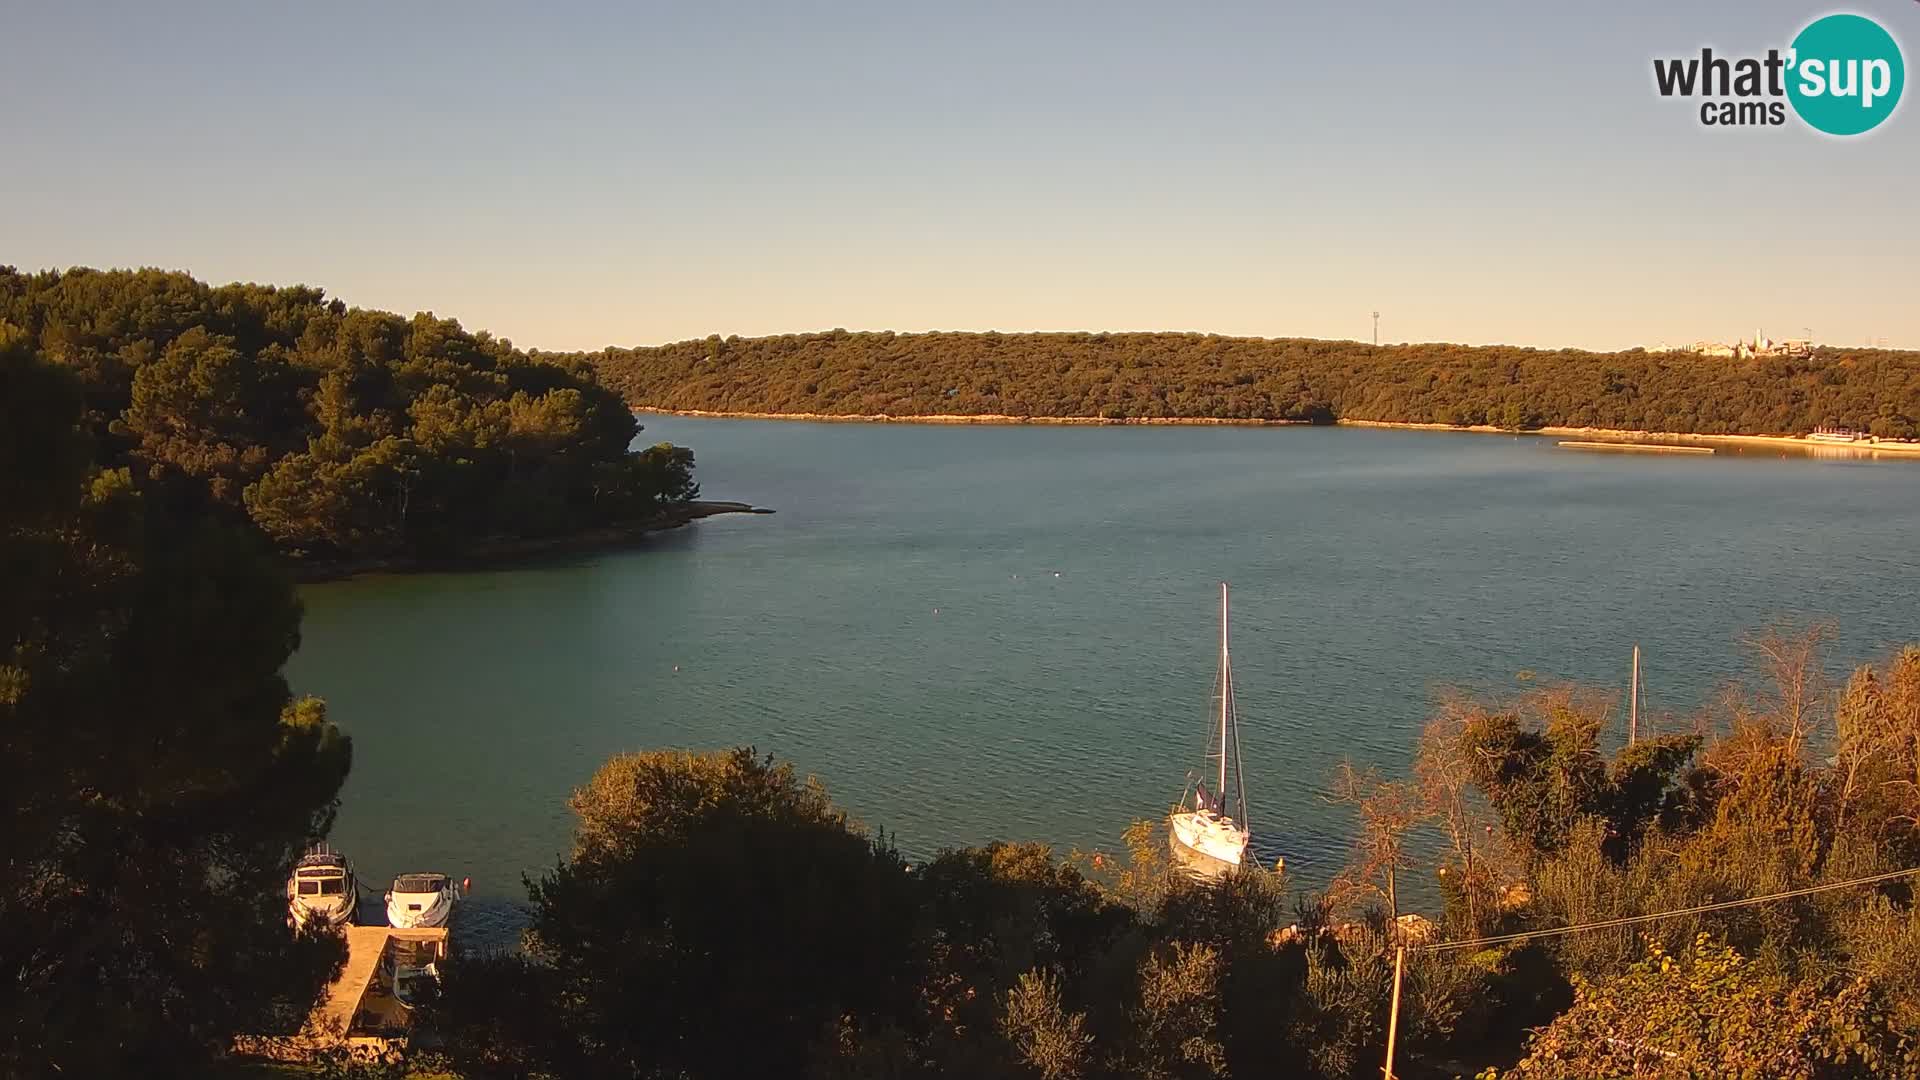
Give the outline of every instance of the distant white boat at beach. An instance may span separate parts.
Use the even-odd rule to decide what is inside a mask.
[[[1869,441],[1867,433],[1848,428],[1822,426],[1814,429],[1807,437],[1808,441],[1837,444],[1850,444]]]
[[[1170,841],[1176,852],[1203,868],[1221,871],[1241,865],[1251,837],[1235,707],[1228,634],[1228,586],[1222,582],[1220,659],[1215,692],[1218,703],[1217,723],[1210,722],[1207,757],[1209,770],[1183,792],[1179,806],[1169,815]]]

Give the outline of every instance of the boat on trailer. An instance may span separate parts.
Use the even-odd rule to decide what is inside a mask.
[[[389,926],[402,929],[443,927],[448,924],[463,886],[454,882],[446,873],[425,872],[398,875],[385,896]]]
[[[1202,871],[1222,872],[1242,865],[1251,837],[1231,668],[1228,627],[1229,603],[1228,585],[1222,582],[1220,656],[1214,696],[1218,711],[1210,711],[1207,751],[1208,769],[1196,780],[1191,780],[1169,818],[1170,842],[1176,854]]]
[[[287,893],[290,919],[296,928],[312,925],[330,927],[350,924],[357,910],[358,886],[350,861],[327,845],[321,844],[312,849],[297,862],[288,880]]]

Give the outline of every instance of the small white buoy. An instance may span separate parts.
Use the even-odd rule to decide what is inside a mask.
[[[680,666],[676,663],[672,668],[673,671],[677,673],[680,669]]]
[[[1052,574],[1057,578],[1061,577],[1061,572],[1056,571]]]
[[[940,608],[934,608],[932,613],[937,616],[940,612]]]

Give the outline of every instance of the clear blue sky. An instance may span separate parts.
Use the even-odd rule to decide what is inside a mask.
[[[1378,307],[1382,339],[1619,346],[1751,333],[1920,345],[1920,108],[1910,99],[1877,133],[1845,142],[1785,128],[1703,129],[1692,105],[1655,96],[1651,58],[1782,46],[1825,6],[1756,0],[1714,2],[1295,5],[814,3],[810,4],[109,4],[0,0],[0,264],[183,267],[206,279],[316,284],[354,304],[456,317],[529,346],[568,348],[819,329],[1158,329],[1365,338]],[[1879,19],[1920,62],[1920,2],[1865,0],[1848,9]]]

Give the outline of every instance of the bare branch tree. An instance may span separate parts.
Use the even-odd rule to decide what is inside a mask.
[[[1748,639],[1746,644],[1757,652],[1771,684],[1769,696],[1762,699],[1763,707],[1782,727],[1791,751],[1798,753],[1826,716],[1830,715],[1831,690],[1822,661],[1823,647],[1835,632],[1830,623],[1816,623],[1799,630],[1784,626],[1776,626]]]
[[[1424,729],[1414,765],[1414,780],[1426,815],[1438,820],[1447,837],[1452,857],[1461,869],[1460,885],[1467,904],[1470,933],[1479,931],[1479,898],[1492,884],[1490,859],[1497,863],[1492,814],[1473,787],[1475,751],[1469,736],[1469,728],[1489,715],[1485,706],[1461,694],[1443,694],[1434,716]]]
[[[1369,893],[1382,897],[1388,906],[1391,919],[1399,918],[1396,872],[1405,866],[1405,841],[1408,833],[1430,815],[1416,787],[1404,781],[1384,781],[1375,769],[1358,770],[1349,762],[1344,762],[1336,769],[1326,801],[1355,808],[1360,829],[1350,863],[1335,880],[1335,893]]]

